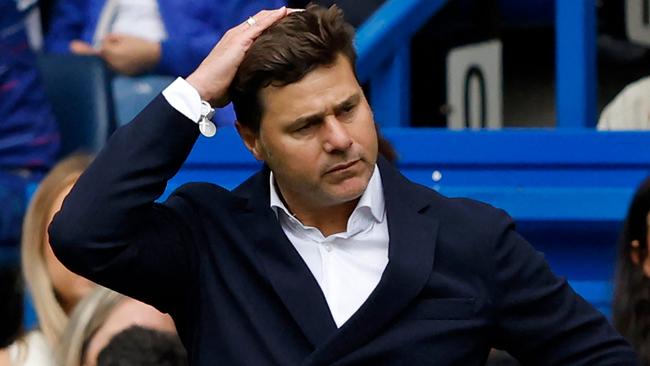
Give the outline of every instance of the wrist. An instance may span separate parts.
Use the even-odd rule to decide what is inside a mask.
[[[204,79],[195,73],[192,73],[185,79],[198,93],[201,99],[209,102],[215,99],[217,99],[215,95],[211,92],[205,79]]]

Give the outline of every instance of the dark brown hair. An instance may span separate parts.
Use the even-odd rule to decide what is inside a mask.
[[[311,5],[304,11],[295,12],[287,16],[263,32],[247,52],[230,87],[229,92],[239,123],[258,134],[264,107],[259,92],[267,86],[282,86],[299,81],[312,70],[319,67],[331,65],[336,61],[337,55],[341,54],[349,60],[354,70],[356,55],[353,44],[354,30],[352,26],[344,21],[342,11],[335,5],[329,8]]]
[[[630,205],[619,242],[613,309],[613,317],[614,325],[623,336],[627,338],[636,350],[640,361],[642,365],[650,365],[650,281],[643,269],[643,263],[648,256],[647,243],[647,235],[648,231],[647,216],[650,211],[650,178],[648,178],[638,188]],[[634,263],[631,258],[633,250],[637,254],[639,259],[638,263]],[[633,247],[631,243],[635,240],[639,240],[639,247]]]

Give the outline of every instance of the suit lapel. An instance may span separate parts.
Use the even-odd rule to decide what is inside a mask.
[[[378,285],[358,311],[334,334],[306,360],[305,365],[320,365],[329,364],[366,343],[378,333],[392,320],[401,313],[418,294],[427,282],[433,267],[435,245],[438,223],[436,219],[426,214],[430,199],[421,192],[422,188],[411,183],[386,161],[380,158],[379,166],[382,177],[387,213],[389,234],[389,261]]]
[[[248,222],[250,236],[256,246],[256,253],[264,268],[267,277],[279,297],[314,348],[321,344],[337,329],[324,296],[317,282],[301,257],[284,233],[269,205],[269,169],[265,167],[262,172],[256,175],[251,183],[250,191],[252,195],[249,201],[248,211],[243,220]]]

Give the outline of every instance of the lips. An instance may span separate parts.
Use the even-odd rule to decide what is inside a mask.
[[[327,169],[326,174],[333,173],[344,170],[351,167],[360,161],[358,159],[350,162],[342,163],[341,163],[334,166],[328,170]]]

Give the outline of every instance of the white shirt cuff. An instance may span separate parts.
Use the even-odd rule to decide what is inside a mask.
[[[184,79],[179,77],[163,90],[162,94],[170,105],[179,112],[197,124],[201,114],[201,99],[197,90]]]

